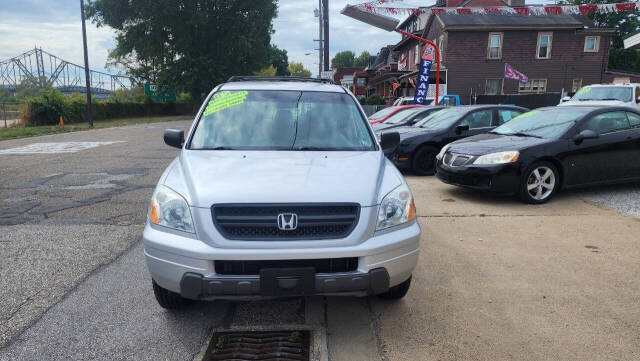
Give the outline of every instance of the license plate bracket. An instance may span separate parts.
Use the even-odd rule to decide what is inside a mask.
[[[301,268],[264,268],[260,270],[260,281],[261,295],[266,296],[309,296],[314,294],[315,290],[315,267],[303,267]]]

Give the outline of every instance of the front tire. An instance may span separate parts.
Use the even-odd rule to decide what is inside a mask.
[[[179,294],[168,290],[160,286],[154,281],[152,281],[153,285],[153,289],[155,297],[158,303],[162,308],[169,309],[179,309],[183,308],[189,304],[189,300],[184,298]]]
[[[522,176],[519,195],[521,200],[527,203],[534,204],[541,204],[547,202],[556,192],[560,183],[559,173],[557,169],[552,163],[545,161],[533,163]]]
[[[387,291],[383,293],[378,295],[380,297],[386,299],[390,299],[395,300],[403,298],[407,294],[410,287],[411,281],[411,275],[407,280],[397,285],[392,287]]]
[[[435,158],[439,151],[439,150],[434,147],[430,146],[422,146],[414,155],[412,161],[412,169],[414,173],[421,176],[434,175],[435,173],[435,167],[436,163]]]

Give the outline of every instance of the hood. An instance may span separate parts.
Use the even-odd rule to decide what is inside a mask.
[[[384,167],[384,155],[378,151],[329,152],[281,151],[227,151],[183,150],[179,158],[165,179],[165,185],[183,194],[191,206],[208,208],[217,203],[289,203],[312,202],[355,202],[363,206],[376,205],[379,181]]]
[[[397,132],[400,134],[401,140],[413,137],[413,136],[431,134],[437,134],[442,132],[441,128],[435,130],[412,126],[400,126],[393,129],[389,131]]]
[[[550,140],[532,137],[512,136],[484,133],[459,140],[452,143],[449,149],[452,152],[477,156],[501,151],[520,150],[533,146],[545,143]]]
[[[585,106],[622,106],[629,105],[629,103],[618,100],[600,100],[580,101],[576,101],[571,100],[560,103],[558,106],[574,106],[578,105]]]

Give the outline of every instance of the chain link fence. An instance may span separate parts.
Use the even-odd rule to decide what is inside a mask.
[[[0,102],[0,126],[7,128],[15,125],[20,123],[19,107],[20,103],[10,102]]]

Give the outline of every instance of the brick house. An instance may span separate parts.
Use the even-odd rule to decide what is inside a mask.
[[[361,72],[366,68],[363,66],[361,67],[338,67],[333,69],[333,79],[336,84],[340,84],[349,90],[353,91],[353,87],[354,83],[353,80],[355,72]]]
[[[598,28],[586,17],[567,15],[530,16],[498,14],[486,15],[423,14],[410,16],[400,24],[399,28],[436,42],[441,52],[440,93],[459,94],[463,103],[471,103],[473,95],[492,94],[511,94],[541,92],[570,92],[588,84],[609,82],[616,77],[607,70],[610,41],[613,30]],[[396,78],[400,85],[396,96],[413,96],[420,55],[424,47],[412,38],[404,37],[391,50],[397,54],[399,74]],[[504,79],[505,62],[529,77],[529,83],[520,83],[515,80]],[[462,6],[484,6],[489,0],[461,1]],[[500,2],[495,6],[516,6],[524,4],[510,1],[490,0]],[[428,94],[433,95],[435,88],[435,63],[430,81],[433,85]],[[446,0],[446,6],[458,6],[459,0]]]

